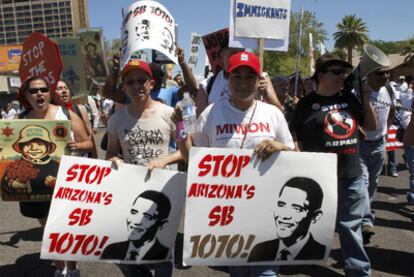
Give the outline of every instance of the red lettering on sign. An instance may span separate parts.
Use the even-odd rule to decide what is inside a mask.
[[[74,164],[73,166],[68,169],[66,181],[86,182],[88,184],[96,183],[98,185],[101,183],[103,178],[108,176],[111,172],[111,168],[109,167],[103,167],[95,165],[92,166],[87,164],[80,165],[78,164]]]
[[[109,238],[108,236],[103,236],[101,240],[97,235],[92,235],[78,234],[74,235],[68,232],[63,234],[59,233],[52,233],[48,236],[51,241],[49,248],[49,253],[53,253],[64,254],[68,252],[74,255],[81,254],[87,256],[92,254],[96,256],[100,256],[105,245]]]
[[[223,207],[219,206],[215,206],[211,211],[209,215],[209,217],[210,221],[208,225],[210,226],[214,226],[218,224],[221,226],[224,226],[230,224],[233,220],[233,213],[235,209],[234,206],[225,206]]]
[[[77,224],[80,226],[84,226],[90,223],[91,221],[91,215],[93,214],[93,210],[89,209],[86,209],[82,210],[81,208],[75,208],[77,209],[73,210],[69,216],[70,222],[69,220],[69,225],[72,225],[70,226]]]
[[[198,176],[203,177],[209,174],[213,166],[213,171],[212,176],[218,176],[219,172],[224,178],[233,177],[239,177],[241,172],[242,168],[246,167],[250,161],[250,156],[242,155],[243,156],[230,155],[226,156],[222,155],[213,155],[215,156],[209,154],[204,157],[200,162],[198,166],[200,170]]]

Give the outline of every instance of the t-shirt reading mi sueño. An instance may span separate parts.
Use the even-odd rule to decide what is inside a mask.
[[[207,107],[200,116],[198,120],[198,131],[192,135],[195,146],[202,147],[233,148],[240,148],[244,139],[243,149],[252,149],[265,139],[278,140],[293,149],[294,144],[285,119],[281,111],[274,106],[258,101],[248,109],[246,111],[242,111],[234,107],[230,104],[228,98]]]
[[[129,115],[127,107],[117,112],[110,118],[107,129],[109,133],[115,136],[119,139],[125,162],[133,164],[145,165],[152,160],[168,155],[169,151],[168,147],[171,133],[175,132],[175,125],[171,119],[173,108],[161,103],[156,102],[151,115],[143,119],[137,119]]]
[[[322,96],[313,92],[300,100],[297,106],[294,121],[294,128],[302,151],[315,152],[336,153],[338,157],[338,178],[351,178],[356,177],[362,174],[359,158],[358,143],[358,125],[362,125],[363,116],[362,111],[362,106],[354,95],[349,92],[340,92],[332,96]]]

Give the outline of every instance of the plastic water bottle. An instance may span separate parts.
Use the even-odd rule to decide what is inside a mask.
[[[194,100],[193,101],[188,92],[186,92],[185,91],[183,100],[181,101],[182,109],[183,107],[182,116],[184,124],[184,131],[188,134],[194,133],[196,131],[197,119]]]

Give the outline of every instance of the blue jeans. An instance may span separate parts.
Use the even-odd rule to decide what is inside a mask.
[[[391,174],[396,173],[397,173],[397,164],[395,156],[395,150],[390,151],[386,152],[388,153],[388,163],[390,167],[390,170]]]
[[[342,253],[344,258],[344,269],[347,277],[369,277],[371,274],[371,266],[369,258],[364,249],[362,237],[362,221],[365,205],[364,207],[365,198],[367,195],[363,177],[362,175],[356,178],[344,179],[339,179],[338,184],[338,207],[337,230],[338,231],[340,240]]]
[[[386,152],[386,148],[385,139],[377,142],[360,141],[360,159],[366,191],[367,196],[365,201],[364,215],[362,225],[369,225],[373,226],[374,219],[374,215],[371,209],[371,204],[373,200],[374,194],[378,185],[379,177],[385,160]]]
[[[276,277],[278,276],[279,268],[278,266],[231,266],[233,267],[229,267],[229,276],[232,277]]]
[[[409,191],[407,195],[407,199],[409,203],[413,203],[414,205],[414,147],[406,144],[404,146],[404,151],[408,165],[409,175]]]
[[[158,263],[152,264],[138,265],[122,264],[118,265],[124,275],[124,276],[129,277],[167,277],[172,276],[173,268],[173,261],[168,262]],[[151,270],[154,270],[154,274],[152,274]]]

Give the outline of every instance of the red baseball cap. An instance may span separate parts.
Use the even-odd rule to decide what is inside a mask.
[[[243,51],[245,52],[240,52],[233,55],[229,58],[228,65],[228,72],[230,73],[234,71],[237,68],[241,66],[247,66],[254,70],[256,74],[257,74],[260,79],[261,75],[261,69],[260,62],[258,58],[255,54],[249,52]]]
[[[124,78],[126,74],[132,70],[138,69],[143,71],[149,75],[151,79],[153,79],[153,75],[149,65],[147,63],[137,59],[131,59],[123,68],[121,72],[121,77]]]

